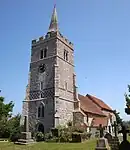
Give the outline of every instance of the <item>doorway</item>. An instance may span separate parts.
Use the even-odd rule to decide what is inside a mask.
[[[40,123],[38,126],[38,132],[40,132],[44,133],[44,128],[43,124]]]

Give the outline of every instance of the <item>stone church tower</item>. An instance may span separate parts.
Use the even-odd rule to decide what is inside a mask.
[[[26,97],[23,103],[23,116],[28,115],[29,127],[30,131],[37,131],[48,132],[50,129],[59,125],[65,125],[69,121],[73,121],[73,114],[75,105],[74,102],[76,98],[75,78],[74,69],[74,53],[73,44],[60,33],[58,26],[58,22],[56,8],[54,5],[54,8],[50,24],[49,29],[45,37],[41,37],[37,40],[32,40],[31,55],[31,59],[30,66],[28,83],[26,91]]]

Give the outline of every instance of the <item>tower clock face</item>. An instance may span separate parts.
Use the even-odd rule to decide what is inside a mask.
[[[45,72],[45,64],[41,64],[39,67],[39,72],[41,73]]]

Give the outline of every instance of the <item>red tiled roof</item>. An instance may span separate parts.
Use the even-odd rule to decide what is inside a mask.
[[[108,122],[108,118],[106,117],[95,117],[92,122],[92,126],[96,127],[100,127],[99,126],[101,123],[103,127],[104,125],[104,127],[107,126]]]
[[[103,112],[101,111],[100,107],[97,106],[92,100],[85,96],[78,94],[78,97],[80,101],[80,105],[81,109],[85,112],[88,112],[93,114],[97,114],[103,116],[105,116]]]
[[[100,107],[104,109],[106,109],[112,111],[112,109],[100,99],[97,98],[88,94],[85,96],[88,97],[90,99],[96,104]]]

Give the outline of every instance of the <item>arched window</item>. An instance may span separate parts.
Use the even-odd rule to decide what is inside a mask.
[[[43,118],[44,116],[44,104],[41,103],[39,107],[38,108],[38,118],[42,118],[41,117]]]

